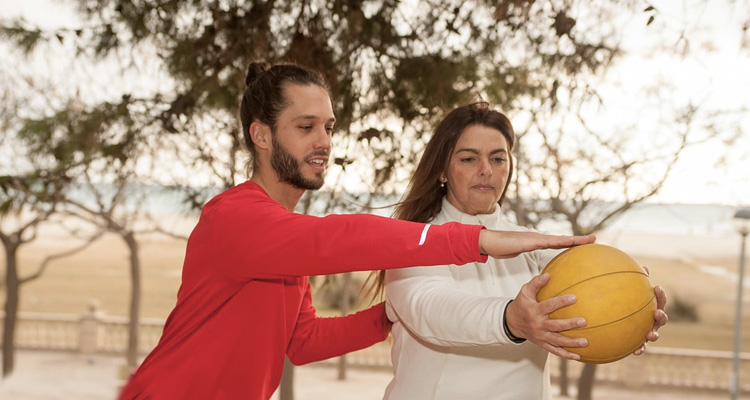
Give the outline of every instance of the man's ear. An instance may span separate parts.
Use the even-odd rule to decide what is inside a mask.
[[[271,148],[271,132],[270,128],[266,125],[262,123],[258,122],[252,122],[249,128],[249,131],[251,139],[256,148],[267,150]]]

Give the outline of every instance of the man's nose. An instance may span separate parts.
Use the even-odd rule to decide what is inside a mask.
[[[314,144],[315,150],[330,150],[331,146],[331,136],[328,132],[325,127],[320,127],[316,132],[316,138]]]

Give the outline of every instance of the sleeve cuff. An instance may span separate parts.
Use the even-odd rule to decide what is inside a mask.
[[[511,332],[508,326],[507,321],[506,314],[507,316],[507,308],[513,300],[510,300],[505,306],[503,314],[503,329],[505,334],[509,340],[516,344],[520,344],[525,342],[526,340],[527,339],[515,337]]]

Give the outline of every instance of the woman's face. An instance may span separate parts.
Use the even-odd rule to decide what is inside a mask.
[[[460,211],[471,215],[492,213],[504,190],[510,171],[510,155],[507,140],[499,130],[481,125],[473,125],[465,129],[460,136],[451,154],[446,173],[441,176],[441,180],[446,180],[448,201]]]

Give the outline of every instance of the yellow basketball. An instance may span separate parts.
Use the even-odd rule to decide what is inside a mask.
[[[560,333],[570,337],[582,337],[588,339],[588,347],[566,349],[581,356],[581,361],[589,363],[607,363],[622,359],[636,350],[644,343],[647,333],[652,329],[654,321],[653,316],[657,307],[655,294],[645,270],[629,255],[613,247],[599,244],[589,244],[570,248],[556,256],[545,268],[542,273],[548,272],[550,276],[548,283],[538,292],[536,300],[540,302],[553,297],[572,293],[578,297],[576,303],[558,310],[550,314],[551,318],[561,319],[577,317],[584,317],[588,323],[585,327],[572,329]]]

